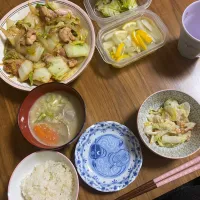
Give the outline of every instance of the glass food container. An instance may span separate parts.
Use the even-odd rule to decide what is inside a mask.
[[[96,21],[99,26],[102,27],[107,24],[110,24],[112,22],[118,20],[116,19],[121,19],[127,16],[128,15],[132,14],[136,12],[139,12],[148,8],[150,5],[152,1],[153,0],[137,0],[138,7],[137,5],[137,7],[127,11],[120,13],[119,15],[108,17],[103,16],[100,12],[96,10],[95,5],[97,1],[98,0],[84,0],[84,4],[86,9],[89,16],[92,20]]]
[[[166,42],[168,30],[164,23],[162,21],[156,14],[149,10],[140,10],[140,11],[136,13],[131,15],[127,15],[122,18],[115,21],[115,23],[112,23],[101,28],[97,36],[97,42],[96,46],[103,59],[106,63],[110,64],[117,68],[121,68],[135,61],[140,59],[145,56],[155,51],[164,45]],[[160,33],[160,37],[159,41],[152,45],[146,50],[136,53],[130,57],[123,59],[119,61],[114,60],[106,51],[103,46],[104,38],[104,36],[116,29],[121,27],[128,22],[136,20],[141,18],[143,19],[145,18],[150,19],[153,23],[158,29]]]

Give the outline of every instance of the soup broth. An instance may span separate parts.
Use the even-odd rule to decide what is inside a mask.
[[[59,146],[63,145],[73,139],[80,129],[83,123],[84,115],[83,110],[79,101],[74,95],[62,91],[58,92],[48,93],[42,96],[35,102],[30,110],[29,115],[29,126],[32,133],[35,138],[40,142],[46,145],[51,146]]]

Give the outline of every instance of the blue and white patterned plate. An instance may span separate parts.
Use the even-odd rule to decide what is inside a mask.
[[[100,122],[93,125],[86,130],[80,138],[77,144],[75,152],[75,162],[78,172],[83,180],[89,185],[95,189],[104,192],[111,192],[120,190],[124,188],[134,181],[138,174],[142,165],[142,154],[139,142],[132,132],[125,126],[116,122],[108,121],[106,122]]]

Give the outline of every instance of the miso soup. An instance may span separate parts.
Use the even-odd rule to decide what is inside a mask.
[[[80,129],[83,123],[84,117],[84,112],[82,108],[81,104],[78,98],[71,94],[67,93],[63,91],[57,92],[47,93],[39,98],[33,105],[30,110],[29,115],[29,126],[32,133],[35,138],[40,142],[46,145],[51,146],[60,146],[65,144],[74,138]]]

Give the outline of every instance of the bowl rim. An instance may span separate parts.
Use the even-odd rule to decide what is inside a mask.
[[[72,2],[68,0],[53,0],[59,3],[60,2],[61,2],[72,7],[81,14],[83,18],[88,25],[89,27],[89,31],[91,35],[90,37],[91,39],[90,52],[88,56],[86,58],[83,64],[83,66],[78,69],[73,75],[69,77],[61,83],[68,84],[78,77],[86,68],[90,62],[93,57],[95,49],[96,41],[96,37],[94,28],[93,24],[91,20],[85,11],[79,6]],[[19,81],[16,82],[11,80],[9,77],[4,74],[2,74],[6,72],[1,72],[4,69],[1,69],[0,72],[0,77],[2,80],[11,86],[17,89],[24,91],[30,91],[39,86],[35,85],[34,86],[33,88],[31,85],[25,86],[21,85]],[[19,4],[13,8],[3,16],[0,20],[0,25],[13,13],[18,9],[28,4],[29,3],[31,4],[37,2],[46,2],[43,0],[30,0]],[[5,46],[4,44],[3,47]]]
[[[48,83],[40,85],[41,86],[36,87],[31,91],[30,91],[21,104],[18,110],[17,119],[17,123],[21,133],[26,140],[32,145],[40,149],[45,150],[58,150],[68,146],[69,145],[78,139],[81,135],[86,122],[86,106],[84,101],[82,97],[78,91],[72,87],[63,83],[51,82],[53,83]],[[54,147],[52,147],[47,145],[45,145],[49,147],[48,148],[40,147],[34,144],[28,139],[27,138],[23,132],[23,130],[21,130],[20,125],[21,121],[20,120],[20,116],[21,110],[23,106],[27,100],[30,95],[37,90],[40,90],[41,87],[47,87],[51,85],[58,85],[63,86],[69,89],[75,93],[79,98],[83,106],[83,121],[81,126],[79,130],[75,136],[75,137],[71,139],[71,140],[64,144],[60,146]],[[36,100],[42,96],[45,94],[41,95],[36,99]],[[28,125],[28,129],[30,132],[32,134],[30,129]],[[44,93],[48,93],[48,91]],[[31,107],[32,107],[34,103],[33,103]],[[43,143],[38,142],[41,144]]]
[[[16,171],[23,163],[26,159],[32,156],[34,155],[32,154],[36,154],[46,152],[55,153],[62,157],[69,162],[72,167],[73,170],[76,178],[75,178],[78,184],[77,185],[76,196],[76,200],[78,199],[79,189],[79,181],[78,174],[74,165],[70,159],[68,157],[61,153],[56,151],[54,151],[48,150],[50,151],[44,150],[40,150],[42,151],[37,151],[30,154],[23,158],[17,165],[11,175],[9,181],[8,185],[8,189],[7,194],[8,200],[10,200],[9,194],[10,188],[11,183],[14,175]]]
[[[162,157],[174,160],[179,159],[185,158],[190,156],[196,153],[200,148],[200,145],[198,149],[191,153],[185,156],[172,157],[163,155],[157,152],[156,152],[151,148],[147,144],[141,134],[139,130],[139,118],[138,116],[142,107],[146,102],[149,98],[156,94],[169,91],[173,91],[181,93],[190,97],[191,98],[200,106],[200,105],[196,99],[195,99],[190,95],[182,91],[174,89],[162,89],[164,90],[160,90],[156,92],[155,92],[146,98],[140,106],[137,114],[137,128],[140,138],[147,148],[151,150],[154,153]]]

